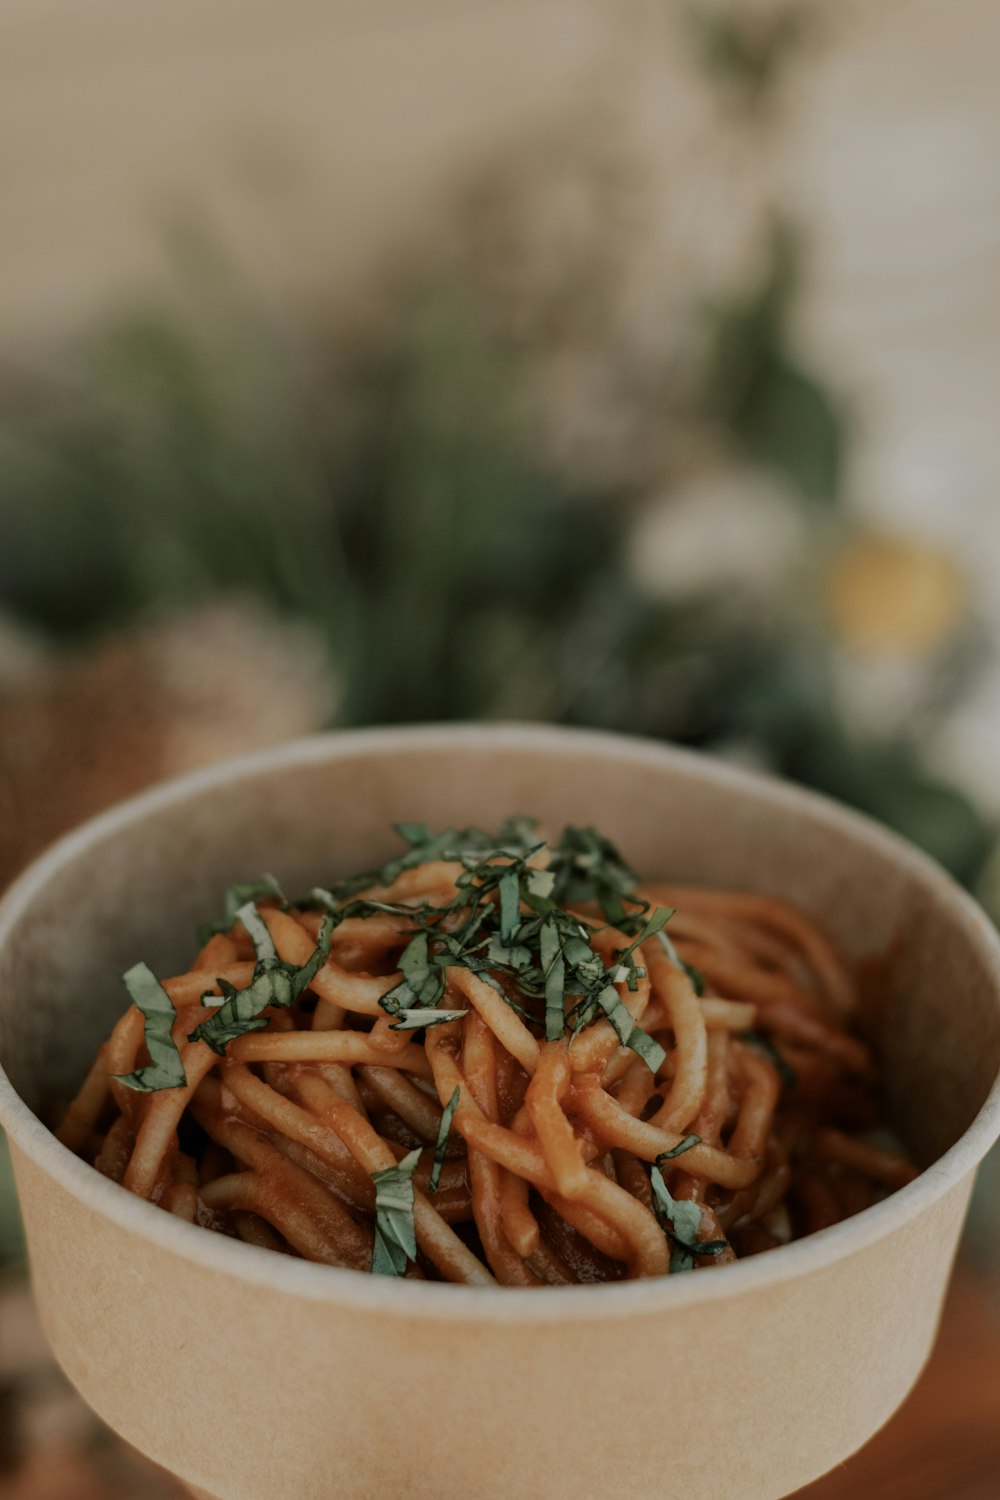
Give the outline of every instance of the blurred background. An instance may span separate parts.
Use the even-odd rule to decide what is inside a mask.
[[[203,4],[0,0],[0,886],[64,828],[157,778],[328,726],[469,718],[521,718],[600,726],[695,746],[789,776],[863,809],[928,849],[1000,916],[1000,595],[994,578],[1000,554],[1000,6],[986,0],[403,0],[203,0]],[[985,1169],[941,1343],[923,1385],[883,1435],[811,1494],[985,1500],[1000,1489],[1000,1166]],[[9,1172],[0,1156],[0,1488],[6,1500],[154,1500],[174,1487],[100,1428],[54,1369],[32,1317]]]

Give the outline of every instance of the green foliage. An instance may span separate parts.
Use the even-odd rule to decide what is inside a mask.
[[[349,560],[352,585],[338,625],[357,650],[342,657],[347,676],[343,716],[352,723],[440,719],[506,712],[552,715],[556,654],[593,593],[594,580],[604,571],[621,573],[616,517],[605,496],[581,493],[527,448],[512,409],[511,371],[500,349],[486,345],[474,315],[449,299],[430,297],[404,320],[400,342],[374,374],[375,400],[348,456],[335,508],[338,547]],[[515,668],[538,697],[513,704],[503,698]]]
[[[220,1055],[224,1055],[228,1043],[238,1037],[267,1026],[265,1012],[272,1007],[289,1008],[308,987],[328,959],[333,923],[329,916],[324,919],[314,952],[304,964],[298,965],[281,960],[265,924],[253,902],[249,902],[235,913],[236,918],[242,923],[254,946],[256,961],[252,983],[240,991],[220,977],[217,984],[224,1001],[210,1018],[198,1025],[188,1036],[191,1041],[203,1041]],[[214,996],[202,996],[202,1004],[214,1004]]]
[[[840,498],[845,442],[844,418],[830,395],[792,351],[786,325],[799,275],[800,246],[788,226],[778,225],[773,236],[771,258],[761,282],[748,298],[718,312],[708,400],[715,404],[723,426],[751,460],[778,473],[803,498],[831,505]]]
[[[7,543],[0,557],[0,583],[10,608],[56,635],[73,637],[229,592],[247,593],[312,623],[325,640],[337,675],[341,725],[518,716],[605,727],[706,747],[749,742],[772,767],[863,808],[927,847],[964,881],[976,879],[994,834],[963,794],[926,774],[917,745],[859,743],[844,722],[828,679],[828,645],[796,600],[777,601],[765,614],[723,591],[690,603],[644,595],[629,571],[625,544],[638,495],[590,489],[549,464],[530,422],[531,381],[469,294],[433,289],[403,302],[393,335],[374,346],[326,348],[320,338],[286,341],[237,309],[183,329],[176,317],[143,315],[121,320],[95,348],[74,399],[39,389],[0,425],[0,519]],[[719,445],[779,474],[818,525],[830,525],[840,489],[846,426],[834,400],[798,361],[787,329],[801,265],[795,237],[779,228],[766,274],[746,299],[711,313],[711,356],[698,396],[702,421]]]
[[[851,738],[842,727],[832,722],[810,725],[784,764],[787,773],[865,812],[898,831],[932,855],[965,884],[975,884],[994,846],[995,833],[963,792],[922,768],[917,750],[907,743],[865,744]]]
[[[732,717],[744,738],[767,746],[771,762],[780,772],[855,807],[891,827],[930,853],[963,883],[974,885],[995,846],[995,830],[960,789],[931,774],[922,764],[918,744],[902,736],[878,742],[867,741],[857,735],[838,717],[820,646],[803,653],[800,643],[787,642],[784,651],[744,674],[733,686]]]
[[[445,1160],[452,1120],[460,1099],[460,1088],[456,1087],[443,1110],[435,1145],[432,1167],[428,1185],[428,1192],[432,1194],[437,1191]]]
[[[727,90],[752,107],[762,107],[772,94],[784,71],[800,49],[809,34],[809,19],[802,4],[793,1],[774,8],[771,14],[763,14],[759,7],[749,8],[740,0],[731,0],[727,3],[708,3],[704,0],[688,0],[683,13],[690,42],[705,71]]]

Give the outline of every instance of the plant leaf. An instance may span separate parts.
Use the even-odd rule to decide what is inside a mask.
[[[140,962],[128,970],[121,978],[133,1001],[144,1016],[144,1036],[151,1060],[150,1064],[126,1075],[115,1075],[118,1082],[133,1090],[147,1092],[186,1086],[186,1077],[181,1057],[172,1035],[172,1029],[176,1019],[176,1010],[165,990],[145,963]]]
[[[701,1136],[692,1133],[686,1136],[672,1149],[661,1153],[655,1158],[655,1163],[658,1168],[661,1162],[673,1160],[685,1153],[701,1142]]]
[[[666,1054],[661,1045],[638,1025],[621,999],[614,985],[609,983],[595,997],[624,1045],[641,1057],[654,1075],[665,1060]]]
[[[460,1098],[460,1088],[456,1087],[443,1111],[436,1142],[433,1164],[427,1191],[432,1194],[437,1191],[443,1166],[453,1117]]]
[[[468,1013],[466,1009],[439,1009],[426,1007],[406,1008],[394,1012],[397,1019],[390,1024],[390,1029],[396,1031],[410,1031],[448,1023],[462,1018]]]
[[[323,920],[315,950],[302,966],[287,964],[279,958],[264,924],[254,906],[241,908],[240,917],[255,944],[258,960],[254,978],[249,986],[238,992],[227,986],[223,1003],[212,1017],[199,1025],[189,1036],[189,1040],[201,1040],[222,1056],[229,1041],[247,1032],[259,1029],[267,1023],[262,1013],[272,1006],[287,1008],[306,990],[328,958],[334,921],[329,915]],[[260,932],[266,933],[266,943]]]
[[[416,1258],[416,1243],[413,1213],[414,1203],[413,1175],[422,1151],[417,1147],[394,1166],[371,1174],[376,1191],[375,1206],[376,1218],[372,1268],[372,1274],[403,1276],[408,1262]]]
[[[544,979],[546,1039],[555,1041],[562,1035],[565,1023],[565,1011],[564,1007],[565,965],[560,945],[558,928],[554,922],[547,920],[542,924],[539,935],[541,967]]]
[[[772,1063],[786,1086],[792,1088],[796,1085],[798,1076],[795,1070],[773,1042],[762,1033],[750,1029],[739,1033],[741,1039],[764,1053]]]
[[[236,919],[239,909],[247,903],[267,898],[275,899],[283,910],[287,908],[288,903],[280,884],[272,874],[266,873],[256,880],[234,884],[227,888],[224,898],[224,917],[217,922],[200,925],[197,930],[198,942],[203,945],[215,934],[228,932]]]
[[[658,1165],[653,1165],[650,1170],[650,1179],[656,1216],[671,1242],[670,1273],[694,1269],[696,1257],[717,1255],[728,1246],[726,1240],[701,1241],[699,1237],[701,1229],[701,1205],[688,1200],[676,1199],[670,1194]]]

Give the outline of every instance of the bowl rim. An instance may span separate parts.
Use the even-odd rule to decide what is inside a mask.
[[[169,1214],[109,1181],[63,1146],[20,1097],[0,1065],[0,1122],[11,1142],[47,1176],[114,1225],[170,1254],[253,1285],[308,1300],[397,1317],[476,1324],[627,1319],[666,1309],[723,1300],[819,1272],[881,1240],[914,1220],[969,1175],[1000,1135],[1000,1073],[974,1119],[956,1142],[914,1181],[853,1218],[707,1276],[685,1276],[566,1288],[478,1288],[373,1276],[294,1259],[210,1232]],[[842,832],[907,869],[941,903],[993,973],[1000,995],[1000,936],[978,904],[931,858],[864,815],[803,787],[707,755],[655,741],[603,731],[525,723],[462,723],[329,731],[238,757],[159,783],[84,822],[51,845],[22,872],[0,901],[0,952],[27,908],[56,873],[112,836],[218,786],[320,762],[434,748],[523,748],[563,756],[605,754],[633,767],[670,767],[718,788],[732,788]]]

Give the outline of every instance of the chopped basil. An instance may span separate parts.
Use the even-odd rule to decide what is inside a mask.
[[[272,1006],[287,1008],[306,990],[328,958],[334,919],[328,916],[324,919],[315,950],[305,964],[298,966],[284,962],[278,955],[270,935],[255,905],[247,902],[236,914],[253,942],[257,961],[251,984],[239,992],[224,980],[218,980],[224,1001],[212,1017],[202,1023],[190,1034],[189,1040],[202,1040],[221,1056],[230,1041],[239,1036],[266,1026],[265,1011]],[[211,1005],[216,997],[204,995],[201,1003]]]
[[[433,1164],[428,1187],[429,1193],[436,1193],[445,1159],[445,1155],[453,1117],[460,1098],[460,1088],[456,1087],[443,1111],[436,1141]]]
[[[501,877],[498,886],[500,909],[500,939],[503,944],[511,945],[520,923],[520,884],[517,868],[510,865]]]
[[[420,1024],[413,1012],[441,1010],[447,967],[464,966],[491,985],[526,1020],[539,1020],[513,997],[543,1006],[545,1034],[551,1040],[560,1037],[569,1025],[575,1034],[610,1006],[614,1023],[624,1042],[657,1069],[665,1054],[630,1017],[616,995],[600,997],[608,984],[626,983],[634,991],[644,973],[633,956],[644,941],[661,932],[672,912],[662,907],[651,913],[647,902],[629,896],[626,910],[623,867],[613,864],[609,875],[599,860],[607,857],[598,835],[588,832],[576,852],[571,882],[567,884],[568,856],[559,853],[575,836],[571,829],[551,856],[556,869],[538,870],[529,862],[545,845],[531,842],[532,825],[518,819],[505,825],[494,838],[475,828],[431,838],[423,825],[406,825],[401,831],[411,846],[401,860],[331,891],[313,890],[310,901],[334,912],[338,920],[382,911],[404,916],[415,931],[398,958],[401,980],[379,1000],[382,1007],[394,1019],[406,1013],[410,1028]],[[350,891],[380,882],[430,858],[443,857],[462,864],[455,896],[444,906],[384,902],[350,895]],[[589,929],[554,898],[562,878],[565,899],[591,899],[600,894],[605,910],[614,911],[630,941],[609,971],[592,948]],[[567,997],[575,998],[569,1020],[566,1011]],[[506,987],[497,975],[508,975],[512,983]]]
[[[548,867],[555,874],[554,899],[562,906],[596,903],[609,924],[631,935],[636,918],[644,914],[648,904],[633,895],[637,879],[612,842],[592,827],[584,828],[569,826],[564,831],[560,842],[552,852]]]
[[[431,835],[426,825],[421,823],[403,823],[394,825],[396,831],[410,847],[404,854],[376,869],[365,872],[338,883],[334,889],[334,896],[342,903],[370,886],[390,886],[405,871],[438,859],[457,860],[491,851],[517,856],[527,853],[534,829],[533,820],[514,817],[505,820],[495,837],[479,828],[449,829],[436,836]]]
[[[407,1008],[423,1007],[434,1008],[444,995],[444,969],[432,962],[429,947],[432,934],[428,929],[417,931],[400,956],[399,966],[404,979],[380,999],[381,1007],[394,1016]]]
[[[416,1258],[416,1244],[414,1222],[414,1192],[413,1175],[420,1158],[421,1150],[417,1147],[394,1166],[371,1174],[376,1189],[375,1206],[376,1217],[374,1246],[371,1270],[373,1274],[403,1276],[408,1262]]]
[[[686,1136],[672,1149],[659,1154],[655,1160],[658,1167],[661,1162],[674,1160],[701,1142],[701,1136],[691,1133]]]
[[[378,1002],[399,1030],[414,1030],[451,1021],[465,1013],[443,1007],[447,968],[464,967],[489,984],[529,1025],[543,1025],[547,1039],[578,1033],[605,1013],[622,1041],[656,1070],[664,1059],[663,1049],[633,1020],[615,987],[624,984],[634,992],[645,972],[635,960],[642,943],[655,936],[672,948],[663,929],[671,914],[634,895],[635,878],[611,843],[594,829],[566,828],[559,843],[548,849],[549,868],[539,869],[531,861],[547,847],[528,818],[511,818],[494,835],[473,827],[434,835],[419,822],[397,826],[408,848],[396,860],[327,889],[316,886],[298,906],[321,909],[326,914],[316,951],[303,967],[281,962],[255,900],[267,898],[287,907],[286,897],[272,876],[228,889],[225,920],[212,930],[226,930],[241,920],[254,944],[256,962],[251,985],[239,991],[220,978],[221,1005],[191,1034],[221,1054],[232,1039],[265,1026],[268,1008],[293,1004],[327,959],[333,928],[349,918],[364,919],[380,913],[402,918],[407,938],[397,961],[401,979]],[[439,858],[461,866],[453,898],[443,906],[372,899],[358,894],[366,888],[390,885],[405,871]],[[592,947],[592,929],[567,907],[577,903],[593,905],[630,940],[608,968]],[[202,1002],[211,1007],[219,997],[205,994]]]
[[[280,960],[271,934],[257,908],[251,901],[237,910],[236,917],[242,924],[253,945],[258,966],[268,970],[277,969],[280,965]]]
[[[705,992],[705,979],[703,973],[695,966],[685,961],[682,966],[690,981],[697,997],[702,997]]]
[[[412,847],[419,847],[429,842],[431,837],[427,825],[422,823],[397,823],[393,827],[403,840]]]
[[[613,985],[609,984],[599,992],[597,999],[623,1044],[643,1059],[652,1073],[656,1073],[667,1056],[661,1045],[638,1025],[625,1006]]]
[[[702,1206],[688,1200],[676,1199],[670,1194],[658,1165],[654,1165],[649,1169],[655,1214],[671,1243],[670,1273],[694,1269],[696,1257],[719,1255],[729,1243],[725,1240],[700,1241]]]
[[[543,870],[529,867],[526,872],[525,880],[528,893],[539,898],[548,898],[552,896],[555,883],[555,875],[553,871],[547,869]]]
[[[133,1090],[144,1092],[186,1086],[186,1077],[181,1057],[173,1038],[172,1029],[176,1019],[176,1010],[165,990],[145,963],[139,962],[122,975],[123,982],[133,1001],[144,1016],[144,1036],[151,1060],[150,1064],[126,1075],[116,1075],[116,1081]]]
[[[215,934],[228,932],[236,920],[239,909],[249,902],[270,898],[276,900],[282,909],[287,909],[288,902],[279,883],[273,875],[266,873],[256,880],[233,884],[225,891],[224,904],[224,917],[215,923],[203,924],[197,929],[198,942],[204,945]]]
[[[458,1020],[467,1014],[467,1009],[450,1009],[416,1008],[414,1009],[401,1009],[395,1012],[397,1019],[390,1024],[390,1029],[396,1031],[404,1031],[428,1028]]]
[[[762,1033],[750,1029],[739,1033],[742,1040],[755,1047],[767,1056],[778,1072],[784,1084],[789,1088],[793,1088],[797,1082],[797,1074],[795,1070],[771,1040]]]
[[[701,971],[695,966],[681,959],[673,943],[665,931],[660,930],[657,934],[661,945],[674,966],[686,974],[696,995],[700,998],[705,993],[705,978]]]
[[[531,949],[524,945],[503,946],[497,938],[491,937],[486,955],[487,962],[514,970],[523,969],[531,964]]]
[[[565,1022],[565,1010],[564,1005],[566,968],[561,948],[559,929],[555,922],[546,919],[539,929],[539,947],[540,965],[544,981],[545,1007],[545,1030],[547,1040],[557,1040],[563,1033]]]
[[[675,908],[657,907],[647,919],[629,946],[617,954],[619,963],[624,963],[631,959],[633,953],[646,941],[651,937],[661,933],[666,924],[675,913]]]

